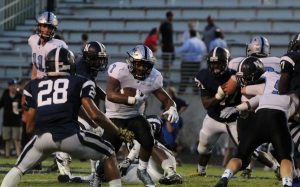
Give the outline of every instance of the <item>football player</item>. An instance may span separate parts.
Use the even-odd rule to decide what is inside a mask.
[[[201,92],[201,99],[204,107],[207,111],[206,115],[199,133],[199,142],[198,146],[199,158],[197,170],[200,176],[205,176],[208,163],[214,146],[221,135],[229,133],[231,138],[234,139],[234,142],[237,142],[236,120],[237,115],[234,115],[227,119],[220,118],[220,111],[227,106],[234,106],[240,103],[241,95],[238,89],[233,93],[229,94],[226,94],[222,87],[227,81],[231,81],[232,76],[235,75],[235,71],[230,70],[227,65],[229,61],[230,55],[229,51],[226,48],[216,47],[211,51],[207,57],[208,69],[204,69],[199,71],[195,78],[195,80],[199,87]]]
[[[137,173],[138,178],[148,187],[155,186],[155,184],[149,175],[147,171],[148,162],[154,145],[154,140],[150,128],[150,124],[141,113],[140,115],[139,108],[148,96],[152,94],[165,106],[166,111],[163,113],[170,122],[178,121],[178,115],[175,102],[174,102],[163,88],[163,78],[160,72],[154,68],[156,60],[151,50],[146,45],[138,45],[131,50],[127,52],[128,57],[126,61],[128,63],[120,62],[116,62],[110,65],[108,69],[108,74],[109,76],[106,89],[107,95],[105,104],[106,108],[106,115],[119,127],[129,129],[133,131],[136,139],[141,145],[139,153],[139,163]],[[102,137],[110,142],[114,145],[116,151],[118,151],[123,141],[118,137],[105,130]],[[127,87],[133,88],[137,91],[135,95],[131,96],[121,93],[121,89],[126,88]]]
[[[246,56],[249,57],[253,56],[259,58],[263,62],[265,71],[271,71],[280,72],[280,58],[276,57],[270,57],[270,46],[269,42],[266,37],[260,36],[254,36],[250,41],[250,42],[246,47]],[[279,172],[278,163],[271,159],[272,156],[263,151],[258,147],[254,152],[252,156],[253,159],[258,161],[272,169],[275,173],[278,178]],[[248,126],[253,122],[254,111],[247,110],[243,112],[243,114],[238,117],[237,122],[238,136],[246,136],[248,132],[247,131]],[[264,83],[258,84],[249,86],[245,86],[242,90],[243,95],[244,94],[248,96],[242,96],[241,100],[245,102],[249,100],[250,96],[254,96],[261,92],[264,88]],[[247,57],[239,57],[232,59],[229,63],[228,67],[233,70],[237,71],[238,66],[241,61]],[[246,178],[250,178],[252,170],[253,164],[251,164],[242,172],[242,176]]]
[[[32,52],[32,66],[31,79],[36,79],[45,77],[45,58],[49,51],[55,48],[59,47],[68,48],[68,47],[64,41],[54,38],[55,33],[58,27],[58,20],[55,14],[46,10],[37,17],[36,34],[31,35],[28,40],[28,43],[31,48]],[[70,162],[72,158],[68,154],[62,153],[56,153],[56,158],[60,158],[65,161]],[[66,174],[70,175],[69,169],[67,167],[65,171],[60,170],[62,174],[66,173]],[[59,162],[62,163],[64,162]]]
[[[68,47],[64,41],[57,39],[53,38],[58,26],[58,20],[55,14],[51,12],[47,11],[39,15],[37,19],[36,32],[36,34],[31,35],[28,40],[28,43],[31,48],[32,52],[32,68],[31,77],[32,79],[41,78],[45,75],[45,58],[49,51],[50,51],[55,48],[59,47],[68,48]]]
[[[96,85],[95,77],[96,78],[99,72],[103,72],[107,69],[108,59],[108,55],[105,46],[101,43],[97,41],[92,41],[87,43],[84,47],[82,52],[82,56],[77,57],[76,62],[75,60],[76,66],[76,75],[81,76],[93,81],[96,86],[96,93],[94,101],[98,107],[101,98],[104,102],[106,94],[100,87]],[[71,157],[70,157],[64,153],[57,153],[55,158],[60,174],[58,177],[59,182],[83,182],[81,181],[91,180],[91,179],[95,172],[95,168],[96,162],[91,159],[91,175],[87,177],[83,178],[71,175],[70,168],[69,166],[71,161]],[[93,121],[91,121],[84,111],[83,109],[80,109],[78,118],[80,127],[85,130],[89,130],[99,135],[102,133],[103,129],[94,125]]]
[[[249,163],[251,155],[255,148],[263,143],[271,143],[274,147],[280,166],[280,174],[282,178],[282,182],[283,186],[292,186],[293,172],[293,165],[291,155],[293,154],[292,145],[292,139],[287,124],[287,119],[288,109],[290,106],[291,97],[287,95],[278,95],[278,82],[281,75],[273,71],[273,72],[264,71],[264,66],[260,59],[255,57],[248,57],[239,63],[237,74],[236,74],[240,84],[245,86],[259,83],[261,79],[265,79],[265,85],[263,95],[258,95],[245,102],[230,109],[228,108],[221,112],[221,117],[228,118],[232,115],[245,110],[256,109],[254,121],[247,129],[247,136],[242,136],[239,138],[240,142],[238,149],[237,155],[229,161],[222,177],[215,186],[218,187],[222,187],[227,186],[228,180],[230,180],[234,174],[238,172],[241,168],[245,168]]]
[[[55,48],[47,54],[45,67],[46,77],[30,81],[25,87],[24,92],[29,110],[28,122],[26,131],[31,132],[34,130],[36,134],[26,146],[18,159],[16,164],[3,179],[1,187],[15,187],[20,182],[21,176],[38,162],[43,160],[50,154],[56,151],[60,151],[68,153],[75,157],[86,159],[102,160],[104,164],[106,177],[108,175],[109,186],[117,187],[121,187],[121,181],[114,150],[111,144],[95,134],[85,131],[81,131],[77,123],[78,111],[82,105],[95,124],[96,124],[117,137],[130,142],[134,138],[133,133],[125,129],[121,129],[115,126],[96,106],[93,101],[95,94],[95,83],[87,79],[74,75],[75,69],[74,56],[72,52],[64,48]]]
[[[147,169],[147,171],[151,177],[153,181],[159,181],[159,183],[168,185],[173,184],[178,184],[182,183],[182,178],[176,171],[176,160],[172,152],[163,145],[163,138],[161,133],[162,121],[157,115],[151,115],[146,117],[151,126],[151,131],[154,137],[155,141],[155,145],[154,145]],[[137,183],[140,181],[137,177],[137,172],[138,164],[132,163],[138,158],[138,154],[140,149],[140,144],[136,141],[134,141],[134,145],[131,149],[125,160],[118,165],[120,169],[122,177],[122,181],[128,183]]]
[[[291,109],[295,112],[291,112],[289,122],[290,131],[293,138],[295,149],[294,158],[295,168],[297,172],[295,177],[294,182],[299,184],[300,168],[300,147],[299,130],[300,126],[299,125],[300,121],[299,114],[299,108],[300,86],[300,68],[299,64],[300,60],[300,33],[297,33],[289,44],[287,52],[281,59],[281,75],[279,83],[279,94],[291,94],[295,106]]]

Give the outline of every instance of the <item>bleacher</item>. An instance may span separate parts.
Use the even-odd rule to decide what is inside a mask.
[[[77,54],[80,53],[81,42],[80,37],[83,32],[88,33],[90,40],[99,40],[105,44],[111,57],[110,61],[124,60],[126,51],[134,46],[143,42],[151,28],[159,26],[160,22],[165,19],[165,11],[172,10],[174,14],[174,36],[176,48],[181,45],[181,35],[186,28],[188,20],[197,20],[199,23],[199,31],[201,32],[206,24],[206,17],[210,15],[215,18],[215,23],[224,30],[226,39],[233,57],[244,55],[245,51],[245,45],[253,35],[262,35],[268,38],[272,47],[272,55],[277,56],[281,56],[286,50],[287,43],[295,33],[299,31],[298,21],[300,6],[300,2],[292,0],[256,0],[252,1],[244,0],[228,0],[221,2],[217,0],[153,0],[149,1],[137,0],[60,0],[57,4],[56,13],[59,19],[59,32],[64,38],[72,51]],[[28,36],[35,31],[35,19],[27,19],[23,24],[17,25],[15,30],[7,31],[0,33],[0,56],[1,60],[0,67],[7,69],[4,71],[0,70],[0,78],[7,77],[13,75],[18,78],[24,77],[28,71],[19,71],[19,69],[28,69],[30,64],[30,49],[27,43]],[[178,72],[180,58],[177,58],[171,72]],[[158,51],[158,57],[162,54]],[[173,76],[178,77],[178,73]],[[156,66],[159,70],[160,65]],[[7,73],[11,71],[15,73]]]
[[[229,49],[233,57],[241,56],[245,56],[245,45],[254,35],[261,35],[267,37],[271,45],[271,52],[273,56],[280,56],[285,53],[288,43],[294,34],[300,31],[300,27],[298,23],[300,16],[300,1],[292,0],[227,0],[223,1],[217,0],[58,0],[56,14],[59,20],[59,24],[58,33],[62,35],[71,50],[78,54],[80,53],[81,43],[81,33],[88,33],[90,40],[98,40],[105,44],[110,55],[110,62],[120,61],[124,61],[126,57],[126,51],[143,42],[150,30],[154,27],[159,27],[160,23],[164,20],[166,11],[172,10],[174,14],[174,38],[176,47],[181,46],[181,35],[187,28],[187,21],[196,19],[199,23],[199,31],[201,32],[206,24],[206,19],[209,14],[215,19],[215,23],[224,30],[226,39],[229,45]],[[25,20],[23,24],[19,24],[13,29],[0,32],[0,91],[5,87],[7,79],[12,78],[28,78],[30,74],[31,50],[27,43],[28,37],[35,32],[35,21],[33,17]],[[197,137],[201,122],[204,116],[204,110],[200,104],[199,96],[191,95],[185,95],[184,97],[190,105],[188,109],[183,115],[186,124],[191,126],[182,129],[186,141],[192,145]],[[177,57],[170,70],[171,74],[171,82],[176,86],[180,81],[180,57]],[[105,86],[106,74],[100,73],[98,78],[100,86]],[[151,100],[150,105],[161,106],[155,100]],[[160,62],[161,51],[159,49],[157,56]],[[162,64],[158,63],[155,68],[160,69]]]

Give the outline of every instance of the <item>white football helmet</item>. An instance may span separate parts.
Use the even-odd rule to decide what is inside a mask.
[[[247,44],[246,53],[247,56],[254,56],[259,58],[261,57],[265,57],[269,56],[270,52],[270,45],[268,41],[265,37],[260,36],[256,36],[251,39],[249,44]]]
[[[47,11],[39,15],[37,19],[37,34],[41,37],[46,40],[48,40],[52,39],[58,26],[58,20],[55,14],[51,12]],[[47,33],[42,33],[40,26],[42,25],[47,25],[49,29],[49,32]]]
[[[137,45],[136,47],[131,50],[127,52],[128,56],[127,60],[128,66],[130,72],[134,77],[136,79],[141,80],[145,80],[150,74],[155,63],[156,63],[156,59],[153,54],[153,53],[147,46],[143,45]]]

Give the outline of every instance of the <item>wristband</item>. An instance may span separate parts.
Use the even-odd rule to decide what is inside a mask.
[[[129,105],[130,103],[131,105],[135,104],[136,101],[135,97],[133,97],[129,96],[127,101]]]

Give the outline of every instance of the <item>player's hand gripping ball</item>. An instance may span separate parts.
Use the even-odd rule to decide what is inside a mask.
[[[221,86],[222,88],[222,89],[226,95],[229,95],[234,93],[236,89],[237,85],[237,82],[235,78],[231,77],[228,81]]]

